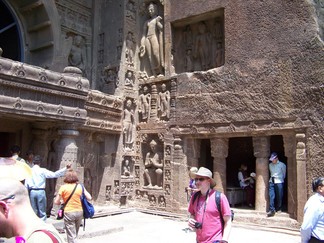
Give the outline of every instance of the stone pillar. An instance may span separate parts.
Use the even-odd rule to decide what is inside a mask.
[[[213,178],[215,179],[216,183],[216,189],[224,193],[226,193],[226,159],[228,155],[228,139],[226,138],[213,138],[215,139],[211,139],[211,155],[214,159],[213,164]]]
[[[41,156],[43,161],[42,160],[41,167],[49,168],[47,164],[48,146],[47,140],[48,134],[47,130],[34,128],[32,130],[33,138],[32,143],[30,148],[34,153],[34,155],[39,155]]]
[[[269,162],[268,160],[270,152],[270,137],[253,137],[254,156],[256,157],[256,182],[255,197],[256,195],[255,202],[255,211],[266,211],[268,206],[269,198],[268,194],[269,182]]]
[[[298,188],[297,193],[297,220],[298,222],[302,222],[303,218],[303,212],[304,206],[307,200],[307,196],[306,177],[306,144],[305,146],[306,137],[304,133],[299,133],[297,134],[296,135],[296,140],[297,144],[296,149],[296,165],[297,179],[296,188]]]
[[[57,155],[59,163],[61,168],[65,166],[69,163],[71,163],[74,170],[76,170],[78,166],[77,165],[77,160],[78,148],[76,144],[75,137],[79,135],[78,131],[74,129],[60,129],[62,130],[58,130],[58,133],[61,137],[58,142],[57,147]]]
[[[288,213],[294,218],[296,218],[296,190],[297,178],[295,162],[294,153],[296,148],[295,145],[296,144],[294,135],[284,135],[283,138],[284,144],[285,156],[287,159],[287,169],[286,182],[288,186],[287,187],[287,195]]]
[[[184,167],[186,171],[186,166],[182,166],[187,164],[186,163],[186,157],[183,151],[182,145],[182,141],[180,137],[176,136],[174,140],[174,150],[172,166],[172,187],[171,191],[174,198],[173,197],[172,204],[172,208],[175,210],[179,209],[179,202],[183,202],[186,200],[185,197],[185,193],[178,193],[184,191],[184,187],[182,183],[183,183],[184,179],[184,177],[179,175],[184,175],[186,174],[182,172]]]
[[[188,167],[189,167],[188,169],[194,166],[194,167],[198,167],[198,162],[200,151],[200,143],[197,142],[197,139],[192,138],[188,138],[186,141],[186,149],[185,149],[187,157]]]

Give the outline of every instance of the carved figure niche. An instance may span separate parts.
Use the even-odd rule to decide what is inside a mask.
[[[130,151],[133,149],[134,137],[135,124],[134,111],[133,102],[131,99],[127,99],[124,106],[125,107],[123,111],[123,139],[124,149]]]
[[[129,31],[126,37],[126,43],[125,58],[126,62],[129,67],[134,67],[134,56],[135,44],[134,35],[133,33]]]
[[[72,45],[68,56],[68,62],[69,66],[73,66],[79,68],[82,72],[85,77],[86,57],[85,40],[82,36],[69,33],[66,35],[72,35],[73,37]]]
[[[167,88],[167,85],[165,84],[161,84],[157,99],[157,105],[158,117],[162,122],[163,120],[165,121],[169,120],[170,116],[170,99],[171,97],[170,92]]]
[[[146,7],[148,15],[145,20],[143,24],[139,53],[141,62],[141,71],[145,71],[148,76],[153,76],[164,75],[164,38],[163,34],[164,30],[163,21],[161,16],[163,16],[162,6],[158,6],[155,2],[150,2]]]
[[[134,76],[133,71],[127,70],[126,75],[125,73],[125,78],[124,85],[128,87],[133,87],[134,85]]]
[[[110,66],[106,66],[102,71],[100,86],[100,90],[105,93],[108,94],[114,94],[118,84],[118,68],[116,67]]]
[[[159,139],[151,138],[146,145],[143,150],[143,161],[145,169],[144,170],[144,187],[142,188],[155,189],[162,189],[163,171],[163,166],[164,168],[162,153],[161,152],[162,148],[161,144],[157,144],[158,140]]]
[[[224,65],[224,16],[223,9],[213,12],[214,17],[204,19],[202,15],[191,19],[187,19],[173,24],[173,43],[174,57],[173,55],[175,72],[177,73],[199,71],[204,71]]]
[[[122,161],[122,165],[121,178],[133,178],[133,166],[135,161],[129,156],[125,156],[124,160]]]
[[[151,106],[151,94],[150,94],[148,85],[146,85],[140,90],[139,101],[139,105],[138,109],[139,117],[140,122],[142,122],[146,123],[148,120],[150,116]]]

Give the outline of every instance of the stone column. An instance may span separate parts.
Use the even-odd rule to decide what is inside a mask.
[[[188,138],[186,141],[186,149],[185,149],[187,157],[188,167],[189,167],[188,169],[194,166],[194,167],[198,167],[198,162],[200,151],[200,143],[197,142],[197,139],[192,138]]]
[[[306,137],[304,133],[299,133],[297,134],[296,135],[296,140],[297,144],[296,149],[296,165],[297,179],[296,188],[298,188],[297,193],[297,220],[298,222],[302,222],[303,218],[303,209],[305,204],[307,200],[307,196],[306,177],[306,144],[305,146]]]
[[[213,138],[215,139],[211,139],[211,155],[214,159],[213,164],[213,178],[215,179],[216,183],[216,189],[224,193],[226,193],[226,159],[228,155],[228,139],[226,138]]]
[[[34,155],[39,155],[41,156],[43,161],[42,160],[41,167],[49,168],[47,164],[48,146],[47,140],[48,134],[47,130],[35,128],[32,129],[33,138],[32,143],[30,148],[34,153]]]
[[[286,180],[285,180],[288,186],[287,187],[287,199],[288,213],[295,218],[296,218],[296,189],[297,179],[295,162],[294,153],[296,148],[295,145],[296,144],[294,135],[284,135],[283,138],[284,143],[285,157],[287,157],[287,171]]]
[[[76,144],[75,138],[79,135],[78,131],[74,129],[60,129],[62,130],[58,130],[58,133],[61,137],[58,142],[56,152],[57,150],[57,155],[59,163],[61,168],[65,166],[69,163],[73,164],[72,165],[72,167],[75,171],[77,168],[77,160],[78,148]]]
[[[269,201],[268,191],[269,185],[269,162],[268,160],[270,152],[270,137],[253,137],[254,156],[256,157],[256,182],[255,197],[256,195],[255,202],[255,211],[267,211],[267,205]]]

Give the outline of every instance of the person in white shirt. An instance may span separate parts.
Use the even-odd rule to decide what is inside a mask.
[[[279,161],[277,153],[273,152],[270,157],[269,159],[271,162],[269,165],[270,176],[269,185],[269,200],[270,198],[269,206],[269,210],[267,214],[268,218],[274,216],[276,212],[281,212],[282,208],[283,193],[284,187],[284,182],[286,175],[286,166],[283,162]],[[275,205],[275,198],[277,203]]]
[[[315,243],[324,242],[324,177],[317,177],[312,182],[312,187],[314,194],[308,200],[304,208],[304,215],[303,222],[301,228],[301,243]]]
[[[46,214],[46,191],[45,193],[46,179],[49,178],[56,178],[64,176],[67,169],[71,168],[71,164],[65,165],[67,166],[63,168],[54,172],[41,167],[39,166],[42,161],[42,157],[40,155],[36,155],[33,162],[35,164],[32,168],[32,178],[26,179],[25,184],[28,189],[31,203],[33,209],[37,216],[45,221],[47,217]]]

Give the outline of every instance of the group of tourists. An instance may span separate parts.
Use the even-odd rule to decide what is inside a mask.
[[[55,242],[60,243],[64,241],[56,229],[50,224],[46,223],[47,216],[46,213],[46,179],[53,178],[64,177],[64,183],[59,189],[54,201],[56,205],[66,204],[64,210],[64,224],[68,243],[76,242],[80,225],[83,218],[83,211],[80,198],[84,189],[84,194],[87,200],[92,200],[91,195],[80,183],[76,172],[71,168],[71,164],[68,164],[64,167],[54,172],[40,166],[43,163],[41,155],[35,155],[29,150],[26,161],[20,157],[20,147],[16,145],[11,148],[11,157],[5,158],[0,158],[0,237],[10,238],[15,237],[17,242],[22,243],[26,242],[29,243],[50,243]]]

